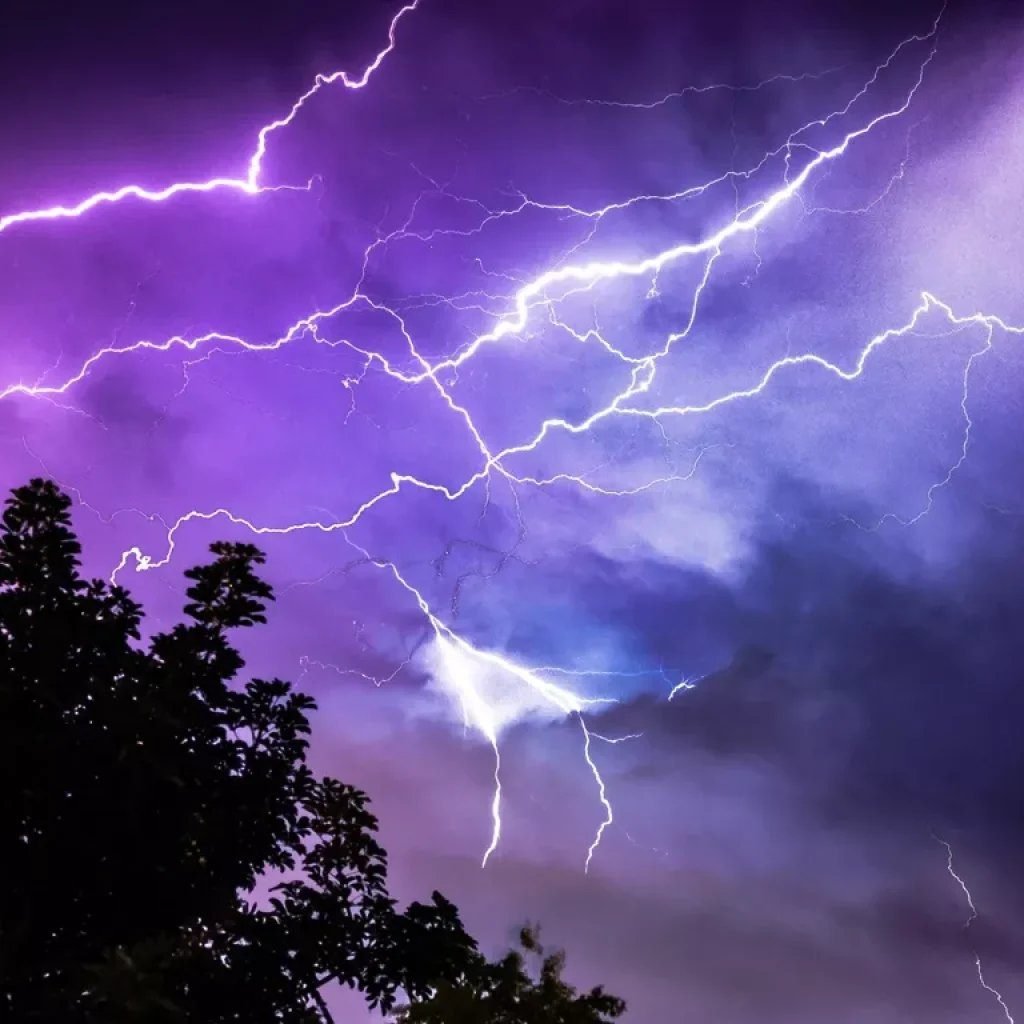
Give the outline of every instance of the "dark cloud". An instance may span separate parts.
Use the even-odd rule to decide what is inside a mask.
[[[766,758],[806,786],[808,803],[827,816],[892,820],[902,828],[975,827],[1005,842],[1020,840],[1023,754],[1016,735],[1024,704],[1018,669],[1024,650],[1024,638],[1015,624],[1024,614],[1024,582],[1010,560],[1021,539],[1018,524],[992,523],[983,543],[964,553],[959,570],[938,577],[924,564],[895,578],[867,554],[858,561],[849,526],[808,526],[784,538],[768,535],[727,598],[721,581],[706,577],[703,590],[693,574],[683,576],[681,585],[657,588],[664,598],[654,618],[644,616],[644,595],[617,587],[615,602],[641,613],[619,626],[631,635],[638,631],[659,654],[673,630],[690,630],[693,607],[704,607],[705,620],[696,622],[720,642],[728,637],[735,653],[732,661],[666,705],[662,697],[643,696],[602,716],[604,728],[656,737],[658,761],[671,749],[704,748],[719,756]]]

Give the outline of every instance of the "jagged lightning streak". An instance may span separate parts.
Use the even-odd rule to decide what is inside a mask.
[[[155,189],[136,184],[128,184],[112,190],[99,191],[71,205],[60,204],[44,208],[18,212],[0,216],[0,233],[17,225],[38,221],[77,218],[99,206],[118,202],[130,198],[156,203],[163,202],[177,195],[191,193],[206,193],[229,190],[251,195],[269,191],[308,189],[309,183],[303,186],[284,185],[268,186],[261,183],[262,166],[270,136],[291,124],[305,104],[325,86],[340,84],[348,90],[359,90],[365,87],[374,73],[395,47],[397,26],[402,18],[417,7],[420,0],[411,0],[391,18],[388,30],[388,43],[360,73],[354,76],[343,70],[317,75],[312,86],[296,100],[285,115],[264,125],[258,132],[256,145],[250,157],[243,177],[217,176],[198,182],[179,182]]]
[[[946,870],[962,891],[966,900],[969,910],[969,915],[963,927],[966,933],[973,923],[979,916],[971,893],[965,881],[955,870],[953,860],[953,853],[951,845],[937,836],[933,836],[938,843],[945,848],[947,856]],[[973,952],[979,984],[986,991],[996,1000],[1001,1009],[1008,1024],[1015,1024],[1014,1019],[1001,993],[989,984],[984,976],[981,957],[976,950]]]
[[[590,753],[591,734],[582,715],[588,706],[615,702],[608,699],[586,698],[545,680],[537,673],[496,652],[477,648],[442,621],[434,612],[420,590],[407,579],[392,561],[374,558],[359,545],[347,541],[374,566],[389,573],[402,590],[411,596],[433,631],[439,654],[448,671],[447,678],[456,688],[466,719],[486,738],[494,754],[494,791],[491,804],[492,831],[489,843],[482,857],[481,866],[485,867],[499,844],[502,830],[501,805],[502,794],[499,734],[500,725],[493,709],[482,697],[472,682],[465,662],[494,669],[518,681],[563,715],[577,717],[584,735],[584,755],[598,788],[599,798],[606,815],[587,854],[585,869],[589,869],[590,861],[606,829],[613,819],[612,807],[606,796],[605,783]]]
[[[161,342],[142,341],[130,346],[102,349],[87,360],[78,373],[60,385],[10,385],[0,392],[0,399],[17,393],[32,396],[62,394],[85,378],[102,357],[145,349],[165,351],[178,346],[193,350],[213,340],[232,342],[252,352],[278,348],[309,332],[315,333],[318,321],[361,303],[389,314],[397,321],[420,371],[406,372],[395,368],[380,354],[357,348],[358,352],[403,384],[431,383],[449,407],[465,422],[485,458],[484,466],[456,488],[421,480],[414,476],[391,473],[391,486],[368,498],[349,519],[330,524],[311,522],[294,524],[285,530],[318,529],[328,532],[353,526],[370,509],[409,486],[440,493],[454,501],[495,471],[505,473],[504,461],[514,455],[535,450],[554,429],[581,434],[608,417],[626,415],[651,418],[707,412],[726,403],[760,394],[780,369],[813,363],[848,380],[860,375],[868,357],[879,344],[915,325],[920,306],[909,326],[881,334],[864,349],[854,371],[846,371],[813,353],[774,362],[754,388],[730,393],[701,406],[667,407],[651,410],[627,406],[628,401],[646,392],[654,381],[657,359],[667,354],[675,342],[686,335],[696,316],[697,302],[715,259],[727,240],[755,229],[785,202],[795,196],[817,168],[843,155],[852,143],[886,121],[901,115],[909,106],[935,53],[933,46],[903,104],[872,118],[867,124],[845,134],[838,144],[815,155],[798,174],[764,199],[747,207],[718,231],[696,242],[681,244],[645,259],[631,263],[614,261],[565,266],[545,272],[517,290],[512,313],[499,320],[492,329],[477,336],[455,356],[431,364],[418,351],[400,316],[358,292],[326,313],[315,313],[294,324],[284,335],[267,345],[254,345],[234,336],[212,333],[193,340],[177,337]],[[630,385],[603,408],[577,424],[561,419],[546,419],[532,439],[492,455],[466,409],[456,404],[437,378],[440,371],[457,370],[484,346],[526,328],[531,310],[554,285],[564,283],[592,286],[602,280],[656,272],[682,256],[707,254],[705,273],[697,290],[687,329],[669,337],[660,351],[633,363]],[[155,563],[136,548],[125,552],[114,575],[134,555],[140,569],[165,564],[173,550],[173,534],[186,521],[223,516],[254,529],[253,524],[223,508],[208,512],[194,511],[179,519],[170,532],[166,558]]]
[[[672,701],[678,693],[691,691],[697,688],[696,682],[688,678],[684,677],[678,683],[673,686],[668,695],[667,700]]]
[[[628,101],[615,99],[582,97],[572,98],[558,95],[546,90],[530,86],[521,86],[485,99],[498,98],[519,93],[533,93],[567,106],[594,106],[634,110],[655,110],[681,98],[721,91],[731,93],[757,93],[777,83],[796,84],[808,81],[818,81],[845,69],[844,65],[825,69],[819,72],[788,73],[780,72],[756,82],[746,83],[715,82],[701,86],[689,85],[649,101]]]
[[[516,293],[513,310],[488,331],[479,335],[457,355],[434,365],[434,370],[456,369],[472,357],[484,346],[509,335],[521,333],[529,323],[531,309],[544,301],[543,297],[555,286],[566,284],[594,285],[605,280],[654,274],[684,257],[718,253],[727,242],[739,236],[751,233],[767,221],[775,211],[797,195],[816,170],[844,155],[852,143],[870,133],[880,125],[902,115],[909,107],[924,79],[925,72],[935,53],[934,47],[921,65],[918,77],[902,104],[871,119],[864,125],[845,134],[839,143],[818,153],[787,183],[763,199],[749,205],[717,231],[695,242],[684,242],[637,261],[595,261],[580,265],[570,265],[547,271],[536,277]]]
[[[413,599],[433,633],[446,678],[455,688],[466,719],[486,739],[494,754],[494,791],[490,808],[492,827],[490,839],[480,865],[485,867],[498,846],[502,832],[501,804],[502,796],[499,725],[493,708],[488,704],[472,681],[471,667],[494,669],[523,685],[562,715],[576,717],[584,736],[584,758],[594,778],[605,815],[587,852],[585,866],[587,870],[606,830],[613,822],[613,808],[607,797],[605,782],[591,755],[590,746],[592,736],[612,745],[636,736],[609,738],[592,734],[585,723],[584,712],[591,707],[616,703],[613,698],[588,698],[545,680],[542,673],[554,671],[551,666],[528,668],[499,653],[476,647],[445,623],[433,610],[421,591],[413,585],[392,561],[376,558],[342,533],[346,542],[362,556],[356,564],[371,565],[387,573]],[[173,554],[173,536],[169,551],[160,562],[152,562],[136,548],[125,552],[111,576],[112,583],[133,555],[140,570],[167,564]],[[395,677],[409,662],[404,662],[384,680],[321,663],[304,656],[300,662],[304,675],[311,665],[359,676],[379,686]],[[213,515],[222,514],[237,524],[245,526],[255,533],[290,533],[294,529],[258,527],[223,510]],[[171,535],[185,520],[180,520],[170,530]],[[344,530],[346,526],[338,525],[334,529]]]
[[[520,286],[513,296],[511,310],[451,357],[430,365],[419,353],[411,338],[406,337],[413,357],[421,366],[420,372],[406,372],[394,367],[381,354],[351,347],[402,384],[418,384],[446,371],[456,372],[485,346],[525,331],[530,321],[531,310],[539,306],[551,308],[551,290],[564,286],[563,300],[576,287],[589,289],[607,280],[655,275],[685,257],[706,256],[708,260],[702,286],[725,243],[756,231],[780,208],[799,194],[814,172],[843,156],[854,142],[866,136],[882,124],[901,116],[909,107],[936,52],[935,43],[939,22],[938,17],[927,35],[914,35],[901,42],[878,67],[868,81],[843,107],[796,130],[776,153],[785,152],[788,160],[794,149],[810,148],[798,138],[810,129],[827,127],[834,119],[847,115],[908,44],[929,41],[933,44],[902,104],[869,120],[866,124],[845,134],[835,146],[815,153],[799,172],[763,199],[744,207],[718,230],[694,242],[684,242],[638,261],[596,261],[584,264],[566,264],[549,269]],[[235,335],[214,331],[193,339],[178,336],[159,342],[146,340],[101,348],[84,362],[77,373],[56,385],[13,383],[0,390],[0,397],[59,395],[83,381],[104,358],[142,351],[196,350],[220,342],[254,352],[277,349],[307,335],[316,338],[318,324],[364,304],[399,317],[394,310],[378,305],[360,290],[362,278],[353,293],[333,307],[301,318],[271,343],[255,344]],[[597,219],[646,197],[637,197],[590,212],[566,205],[553,205],[548,208]],[[397,19],[417,5],[404,6],[392,21],[388,44],[371,68],[375,68],[393,48]],[[734,173],[730,172],[710,182],[667,198],[691,198]],[[370,253],[402,232],[376,240],[363,255],[364,278]],[[317,83],[279,124],[289,123],[306,99],[317,90]],[[369,78],[369,71],[361,79],[341,79],[361,88]],[[668,337],[661,354],[665,354],[682,335]],[[527,200],[510,214],[537,204]],[[768,154],[754,170],[758,169],[773,154]]]
[[[584,873],[588,872],[595,852],[600,844],[606,829],[614,823],[614,813],[613,808],[608,798],[605,784],[591,753],[591,747],[592,735],[588,729],[581,713],[577,715],[584,737],[584,758],[592,773],[598,787],[599,799],[605,811],[605,817],[599,825],[593,840],[587,852],[584,864]]]
[[[451,502],[460,497],[492,470],[501,470],[506,459],[513,455],[534,450],[553,429],[562,429],[571,433],[585,433],[601,420],[613,415],[623,415],[653,418],[704,414],[725,405],[761,396],[780,372],[803,366],[817,367],[849,383],[862,375],[872,354],[888,342],[911,333],[929,310],[940,309],[956,324],[995,325],[1008,332],[1024,335],[1024,327],[1011,326],[998,317],[980,313],[958,317],[950,307],[926,292],[906,324],[878,333],[862,348],[852,367],[847,369],[815,353],[784,357],[773,362],[753,386],[732,391],[700,404],[649,409],[625,408],[624,401],[646,391],[650,382],[650,375],[638,383],[636,374],[632,384],[605,407],[583,420],[575,423],[560,419],[545,420],[539,431],[528,441],[489,455],[485,467],[454,488],[397,473],[391,473],[391,486],[378,492],[365,501],[347,518],[328,521],[312,519],[279,526],[257,523],[226,508],[219,508],[209,511],[192,510],[179,517],[167,531],[165,554],[155,559],[135,546],[124,552],[112,575],[112,581],[134,559],[137,569],[144,570],[162,568],[172,560],[179,531],[190,522],[224,519],[257,535],[287,535],[307,531],[328,533],[342,532],[356,525],[372,509],[407,485],[440,494]]]
[[[278,527],[258,525],[226,509],[185,514],[168,530],[166,555],[155,561],[135,547],[124,553],[114,576],[134,557],[139,570],[166,564],[173,554],[176,533],[186,522],[224,517],[257,533],[289,533],[309,529],[332,532],[353,526],[378,503],[407,485],[440,493],[453,501],[495,470],[518,483],[544,487],[560,481],[575,483],[602,495],[631,492],[593,486],[575,473],[544,478],[517,476],[505,468],[507,458],[533,450],[555,429],[582,434],[608,416],[629,415],[658,419],[665,416],[702,414],[725,404],[761,394],[779,372],[811,364],[848,381],[860,376],[871,354],[884,343],[915,328],[921,315],[940,304],[927,294],[907,325],[882,332],[866,345],[852,369],[847,370],[813,353],[776,360],[753,387],[728,393],[702,405],[645,409],[628,404],[646,393],[654,379],[658,362],[692,327],[699,297],[723,245],[736,235],[755,230],[773,211],[798,193],[816,168],[842,155],[853,141],[906,110],[923,78],[932,50],[903,104],[848,132],[836,146],[819,152],[781,188],[742,210],[718,232],[696,242],[683,244],[641,261],[564,265],[548,271],[524,285],[516,293],[512,312],[454,356],[431,365],[418,351],[399,314],[358,293],[347,301],[348,306],[363,303],[394,318],[420,371],[412,373],[397,369],[379,354],[356,348],[361,356],[404,384],[430,383],[471,432],[485,461],[482,469],[456,488],[392,473],[392,486],[365,501],[351,517],[330,522],[311,521]],[[536,305],[550,306],[550,293],[558,286],[591,287],[602,280],[655,272],[681,257],[700,255],[708,256],[686,330],[671,334],[659,351],[644,357],[630,357],[605,341],[598,330],[577,338],[581,341],[595,340],[612,356],[631,367],[630,384],[605,407],[579,423],[548,418],[531,440],[492,454],[465,409],[456,404],[437,377],[441,370],[457,370],[484,345],[524,329]],[[543,682],[536,674],[499,655],[478,650],[443,623],[393,563],[374,563],[387,566],[398,583],[413,596],[433,630],[441,656],[456,670],[460,659],[492,664],[543,695],[564,714],[576,714],[584,731],[584,757],[597,782],[605,816],[587,853],[587,868],[606,829],[615,820],[603,781],[591,754],[591,741],[578,696]],[[501,788],[498,731],[493,712],[474,687],[463,678],[458,695],[467,718],[489,742],[495,753],[495,791],[492,806],[492,837],[483,859],[485,864],[496,848],[501,834]],[[292,327],[273,347],[280,347],[307,331],[316,336],[316,326],[325,315],[317,313]],[[670,698],[690,684],[681,683],[673,689]],[[193,344],[177,338],[168,344]],[[451,671],[452,678],[462,679],[463,673]],[[942,307],[952,320],[950,307]]]
[[[481,468],[456,487],[392,472],[390,485],[364,501],[350,516],[327,521],[312,520],[279,526],[260,525],[226,508],[186,513],[168,528],[166,554],[157,560],[136,547],[124,552],[112,578],[134,560],[138,570],[157,568],[172,559],[177,532],[189,522],[224,518],[257,534],[286,534],[306,530],[344,533],[378,505],[408,487],[433,492],[453,502],[497,472],[512,484],[545,487],[565,482],[601,496],[629,495],[684,476],[661,477],[634,488],[599,487],[580,474],[562,473],[544,477],[513,473],[505,464],[516,456],[534,451],[555,431],[582,435],[607,419],[622,416],[645,417],[656,423],[670,416],[700,415],[727,404],[761,395],[779,373],[810,365],[847,381],[859,378],[871,354],[888,341],[912,331],[926,312],[940,308],[952,323],[978,323],[989,327],[988,344],[997,321],[981,315],[957,319],[952,310],[927,293],[906,326],[886,330],[869,341],[850,370],[811,352],[775,361],[752,387],[724,394],[702,405],[648,408],[640,404],[653,385],[660,361],[689,333],[713,266],[727,244],[766,225],[778,209],[800,195],[818,170],[841,158],[852,144],[909,109],[935,52],[933,45],[903,103],[862,123],[829,148],[815,149],[801,139],[813,128],[824,128],[847,114],[911,41],[935,40],[937,21],[931,33],[904,40],[846,106],[799,129],[749,173],[758,171],[772,155],[786,155],[785,184],[735,212],[717,231],[640,259],[573,263],[562,260],[526,282],[510,279],[517,286],[503,315],[497,315],[492,327],[449,356],[433,364],[420,353],[399,312],[372,299],[361,290],[370,253],[398,238],[430,239],[433,235],[411,232],[411,215],[401,229],[377,240],[364,252],[363,275],[356,290],[336,307],[304,317],[273,342],[255,345],[238,336],[214,332],[192,340],[179,336],[163,341],[110,346],[89,358],[79,372],[60,385],[9,385],[0,397],[18,394],[35,397],[61,394],[83,380],[102,358],[144,350],[215,350],[222,344],[240,351],[271,351],[305,337],[319,344],[343,346],[360,357],[363,375],[372,367],[401,384],[431,386],[472,437],[482,459]],[[528,440],[492,453],[466,407],[456,402],[440,374],[456,375],[483,347],[526,331],[539,308],[545,310],[553,327],[568,332],[582,343],[595,344],[629,370],[629,382],[607,405],[578,422],[548,417]],[[656,352],[632,357],[605,339],[599,329],[578,333],[554,314],[554,303],[621,278],[656,277],[664,268],[692,257],[705,257],[704,273],[694,293],[689,321],[684,329],[670,334]],[[393,563],[376,560],[365,558],[386,571],[413,597],[432,630],[440,656],[455,670],[463,663],[490,666],[533,690],[563,715],[577,716],[584,735],[584,756],[598,786],[605,817],[586,856],[586,868],[614,816],[601,775],[591,755],[592,737],[582,713],[591,702],[543,680],[538,673],[504,656],[480,650],[445,624]],[[416,369],[404,370],[379,353],[348,342],[330,342],[319,331],[338,314],[364,306],[390,318],[402,334]],[[499,727],[493,710],[464,672],[452,671],[465,715],[492,746],[495,757],[495,790],[491,809],[492,831],[484,865],[497,847],[501,832],[501,795]],[[263,128],[245,180],[249,190],[256,190],[268,136],[291,122],[306,101],[323,85],[339,78],[348,88],[361,88],[393,46],[396,21],[416,5],[410,3],[392,20],[388,45],[359,80],[342,75],[319,77],[285,117]],[[520,205],[507,211],[485,211],[485,220],[512,215],[528,208],[547,209],[598,221],[605,216],[647,198],[681,199],[699,195],[716,182],[747,176],[747,172],[732,172],[709,183],[668,197],[636,197],[592,211],[566,205],[539,203],[524,197]],[[795,154],[812,153],[799,170],[793,168]],[[465,295],[496,302],[503,298],[480,292]],[[693,686],[684,681],[674,688],[668,697]],[[78,216],[71,208],[54,216]],[[454,300],[441,296],[436,301],[454,304]],[[490,312],[479,304],[466,307]],[[964,378],[965,400],[969,368]]]

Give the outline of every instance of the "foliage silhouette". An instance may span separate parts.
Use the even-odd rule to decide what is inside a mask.
[[[265,557],[252,545],[217,543],[212,563],[187,571],[187,622],[142,641],[142,610],[121,587],[83,579],[66,496],[49,481],[35,480],[13,492],[0,523],[0,850],[5,877],[0,892],[0,1018],[20,1022],[307,1023],[331,1021],[322,990],[332,981],[356,988],[372,1006],[390,1013],[399,998],[426,1008],[450,991],[489,991],[522,971],[507,959],[491,966],[462,927],[456,908],[439,894],[400,911],[388,892],[386,858],[365,793],[331,778],[315,778],[305,763],[312,700],[278,679],[233,683],[244,663],[225,631],[263,623],[272,589],[255,574]],[[603,1016],[535,1016],[478,1018],[503,1021],[599,1022]],[[271,890],[262,901],[252,895],[258,883]],[[403,1011],[409,1021],[439,1019]]]
[[[442,980],[432,995],[417,1003],[399,1007],[395,1018],[398,1024],[604,1024],[619,1017],[626,1010],[623,1001],[597,987],[581,995],[561,978],[565,960],[563,952],[545,953],[535,929],[525,928],[520,932],[520,950],[513,950],[493,965],[478,954],[471,954],[473,965],[456,984]],[[527,960],[536,962],[532,977],[526,966]]]

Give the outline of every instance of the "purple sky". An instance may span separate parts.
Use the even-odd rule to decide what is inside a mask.
[[[180,613],[183,573],[215,538],[258,539],[279,597],[267,628],[243,639],[251,671],[293,678],[317,698],[313,761],[372,794],[403,899],[443,889],[492,951],[528,919],[569,952],[573,980],[604,983],[628,1000],[632,1023],[800,1024],[1000,1022],[1024,1005],[1021,752],[1024,477],[1020,469],[1022,360],[1020,28],[1009,5],[951,4],[933,32],[938,6],[841,4],[472,4],[426,0],[398,22],[394,47],[360,91],[325,83],[267,143],[256,190],[241,189],[260,128],[285,115],[321,72],[361,73],[386,44],[394,5],[288,5],[265,13],[188,3],[166,9],[16,1],[0,31],[0,216],[78,203],[98,190],[233,178],[235,186],[153,202],[129,197],[72,217],[10,224],[0,231],[0,463],[5,487],[44,471],[74,491],[91,570],[129,585],[161,626]],[[939,840],[949,842],[979,915],[965,932],[970,909]],[[501,839],[494,845],[495,746],[501,755]]]

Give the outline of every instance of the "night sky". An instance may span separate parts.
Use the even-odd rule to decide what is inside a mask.
[[[345,69],[351,85],[384,49],[397,4],[91,4],[9,0],[0,16],[0,484],[49,474],[73,493],[89,571],[129,586],[161,628],[181,614],[183,573],[215,539],[256,540],[278,595],[267,627],[240,638],[251,673],[291,678],[316,698],[313,762],[372,794],[401,899],[443,889],[492,953],[528,919],[569,952],[570,979],[621,993],[636,1024],[998,1023],[1024,1011],[1024,823],[1023,320],[1024,85],[1014,4],[912,3],[651,3],[422,1],[394,25],[394,45],[360,89],[324,83],[268,141],[257,179],[246,179],[258,134],[326,74]],[[217,178],[226,185],[152,201],[129,196],[68,217],[3,220],[134,183],[152,190]]]

